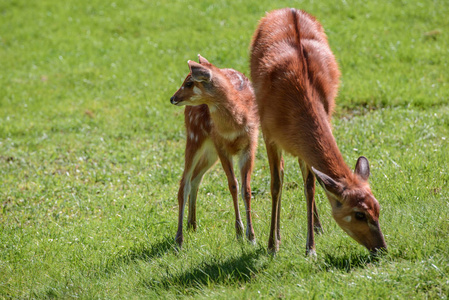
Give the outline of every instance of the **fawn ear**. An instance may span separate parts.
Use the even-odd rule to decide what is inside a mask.
[[[360,156],[357,161],[354,172],[356,174],[364,180],[367,181],[369,177],[370,173],[370,171],[369,162],[367,158],[363,156]]]
[[[336,181],[329,176],[317,170],[313,167],[312,166],[312,171],[315,175],[319,183],[326,191],[335,195],[341,195],[343,191],[343,187],[342,184],[337,181]]]
[[[198,55],[198,59],[200,64],[210,64],[210,63],[207,59],[203,57],[199,54]]]
[[[189,60],[188,63],[191,73],[192,78],[194,81],[201,82],[207,82],[211,81],[212,77],[212,73],[210,69],[198,63]]]

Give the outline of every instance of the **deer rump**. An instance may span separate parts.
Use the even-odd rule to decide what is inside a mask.
[[[329,123],[334,106],[334,99],[337,95],[340,73],[334,56],[330,49],[322,26],[314,17],[304,11],[293,9],[284,9],[273,12],[261,21],[252,41],[251,72],[257,100],[264,99],[263,105],[259,105],[259,112],[264,133],[269,136],[286,151],[297,157],[307,157],[307,150],[310,146],[297,147],[305,142],[316,140],[316,133],[320,131],[331,131]],[[321,123],[316,121],[324,118]]]

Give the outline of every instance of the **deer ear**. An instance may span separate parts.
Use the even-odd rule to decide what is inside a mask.
[[[198,63],[189,60],[188,63],[191,73],[192,78],[194,81],[201,82],[210,82],[212,78],[212,73],[210,69]]]
[[[200,64],[210,64],[210,63],[207,59],[203,57],[199,54],[198,55],[198,59]]]
[[[343,191],[343,186],[338,182],[333,179],[329,176],[317,170],[313,167],[311,168],[317,179],[319,183],[326,191],[331,193],[335,195],[341,195]]]
[[[370,175],[370,171],[369,162],[367,158],[363,156],[362,156],[360,157],[359,157],[355,166],[355,168],[354,173],[361,177],[363,180],[367,181]]]

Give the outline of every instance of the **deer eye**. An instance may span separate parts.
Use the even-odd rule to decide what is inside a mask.
[[[355,218],[360,221],[365,221],[366,219],[366,215],[364,213],[360,212],[356,212],[355,214]]]
[[[193,86],[193,82],[192,81],[188,81],[190,82],[187,82],[185,86],[189,88]]]

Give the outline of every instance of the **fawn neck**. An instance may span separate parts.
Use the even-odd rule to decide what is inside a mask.
[[[219,95],[214,95],[214,98],[208,99],[207,103],[209,108],[210,114],[214,129],[220,134],[226,135],[237,131],[242,131],[244,127],[244,115],[242,111],[242,107],[240,103],[236,101],[231,89],[228,86],[227,90],[223,90]]]

